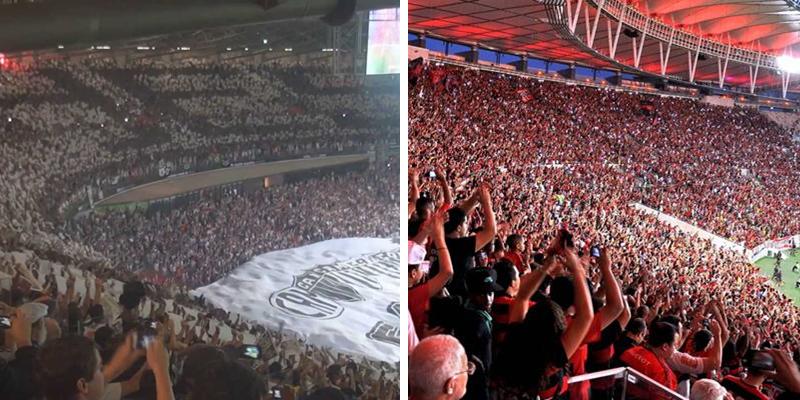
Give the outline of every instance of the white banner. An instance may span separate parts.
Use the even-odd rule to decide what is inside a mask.
[[[329,347],[340,352],[366,356],[371,359],[395,363],[399,361],[400,330],[399,326],[400,298],[400,246],[389,239],[361,238],[349,238],[324,241],[301,247],[267,253],[255,257],[215,283],[192,291],[193,295],[203,295],[209,303],[275,330],[282,328],[306,338],[309,343]]]

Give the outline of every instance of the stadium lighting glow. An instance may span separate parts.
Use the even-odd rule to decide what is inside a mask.
[[[109,50],[112,48],[109,46],[97,46],[96,49],[101,50]]]
[[[249,51],[249,48],[245,47],[244,50],[245,51]]]
[[[8,122],[12,122],[12,118],[10,116],[8,119]]]
[[[263,44],[268,44],[268,40],[267,39],[263,39]]]
[[[62,45],[58,45],[57,48],[60,49],[64,49],[64,46]]]
[[[293,49],[291,48],[285,48],[284,51],[289,52],[293,51]]]
[[[149,50],[152,49],[148,46],[137,46],[137,50]]]
[[[232,50],[229,46],[228,48],[227,46],[226,51],[231,51]]]
[[[791,73],[800,73],[800,59],[785,55],[779,56],[776,60],[778,68],[784,71]]]

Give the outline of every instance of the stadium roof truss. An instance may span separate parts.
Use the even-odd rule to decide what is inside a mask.
[[[752,94],[758,89],[780,88],[784,98],[791,87],[792,74],[779,69],[778,57],[783,55],[794,56],[793,47],[800,42],[800,13],[796,4],[799,0],[636,0],[627,2],[619,0],[409,0],[409,22],[411,30],[512,53],[577,63],[598,68],[615,68],[705,85],[745,87]]]
[[[319,54],[321,49],[334,47],[346,52],[356,51],[359,37],[364,35],[363,28],[367,13],[360,10],[352,20],[340,26],[331,26],[317,19],[309,18],[290,21],[281,21],[251,24],[241,26],[213,28],[169,34],[158,35],[123,41],[99,42],[94,45],[106,45],[114,51],[103,51],[86,44],[78,44],[65,46],[55,53],[52,49],[35,50],[31,52],[43,58],[57,58],[63,56],[74,56],[91,55],[95,57],[113,57],[117,54],[124,53],[129,61],[166,57],[184,58],[218,56],[222,59],[248,58],[263,54],[265,61],[305,54]],[[286,52],[285,48],[291,48],[293,52]],[[321,57],[333,53],[323,53]]]

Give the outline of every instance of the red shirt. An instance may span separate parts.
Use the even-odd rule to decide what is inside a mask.
[[[525,268],[523,264],[522,256],[515,251],[508,251],[503,258],[511,262],[517,269],[520,275],[522,274]]]
[[[585,365],[588,358],[588,344],[600,341],[602,328],[601,325],[602,321],[599,314],[595,314],[589,329],[581,345],[570,358],[570,362],[572,365],[572,375],[575,376],[586,373]],[[576,399],[589,399],[589,389],[591,384],[588,380],[572,384],[569,388],[571,400]],[[568,326],[572,321],[572,317],[569,317],[567,323]]]
[[[666,387],[674,391],[677,389],[677,378],[666,362],[661,360],[649,349],[643,346],[636,346],[627,350],[620,356],[620,360],[625,364]],[[633,393],[637,391],[647,390],[633,385],[629,385],[628,387],[634,397],[640,397],[641,393]]]
[[[729,375],[724,377],[721,383],[735,398],[768,400],[770,398],[755,387],[754,387],[744,382],[742,378]]]
[[[502,343],[504,340],[510,326],[510,313],[511,307],[515,300],[514,298],[506,296],[495,297],[492,305],[491,314],[493,322],[493,338],[496,343]],[[535,305],[535,302],[529,300],[529,309]]]
[[[422,334],[424,331],[424,327],[427,322],[427,312],[430,298],[429,293],[429,286],[427,282],[409,289],[408,298],[408,309],[414,323],[414,328],[418,335]]]

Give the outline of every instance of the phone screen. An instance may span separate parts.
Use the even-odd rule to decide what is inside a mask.
[[[242,355],[245,357],[253,359],[258,359],[260,358],[260,354],[261,352],[259,347],[255,345],[244,345],[243,348]]]
[[[11,327],[11,320],[9,317],[5,316],[0,316],[0,329],[7,329]]]
[[[591,249],[591,257],[600,257],[600,251],[599,247],[595,246],[594,245]]]

